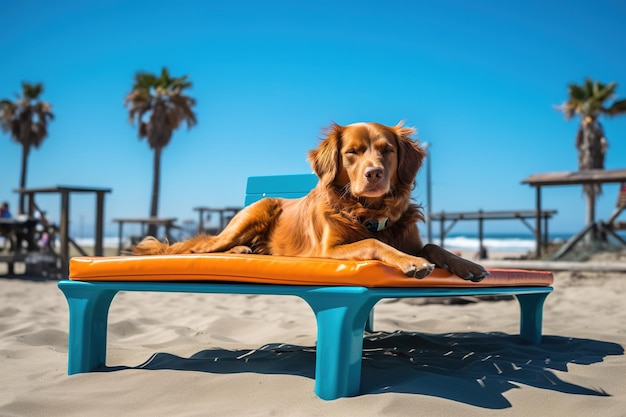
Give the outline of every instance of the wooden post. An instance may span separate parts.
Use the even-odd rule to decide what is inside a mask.
[[[95,256],[103,256],[104,254],[103,248],[104,208],[104,191],[97,191],[96,202],[96,217],[94,251]]]
[[[585,192],[586,196],[586,226],[594,225],[594,227],[590,228],[590,233],[586,235],[585,239],[585,243],[589,245],[599,240],[598,231],[596,226],[595,228],[595,200],[596,202],[595,194],[594,196],[590,190],[589,192]]]
[[[221,209],[219,210],[220,216],[220,232],[224,229],[226,225],[225,222],[225,209]]]
[[[481,253],[483,246],[484,235],[483,230],[483,219],[484,221],[482,214],[483,212],[481,208],[479,211],[479,218],[478,222],[479,222],[478,234],[479,244],[478,253]]]
[[[61,243],[60,254],[63,274],[67,274],[69,265],[69,194],[70,192],[66,190],[61,190],[61,205],[60,228],[60,245]]]
[[[119,222],[118,231],[118,255],[121,255],[123,247],[122,241],[123,235],[123,224],[124,222],[120,220]]]
[[[31,218],[35,217],[35,208],[34,193],[24,193],[27,195],[28,199],[28,209],[27,213],[21,213],[23,214],[27,214],[29,218]],[[21,196],[24,194],[20,194]]]
[[[443,211],[441,212],[440,227],[440,246],[443,247],[444,247],[445,230],[445,216]]]
[[[198,209],[199,213],[198,232],[198,234],[203,233],[204,230],[203,225],[203,218],[204,210],[201,208]]]
[[[537,184],[536,191],[536,214],[535,212],[536,218],[535,236],[536,244],[536,257],[539,259],[541,256],[542,237],[541,216],[542,211],[541,208],[541,187]]]
[[[550,237],[548,233],[548,214],[546,213],[543,217],[543,227],[544,225],[543,234],[543,244],[544,246],[548,246],[548,243],[550,239]]]

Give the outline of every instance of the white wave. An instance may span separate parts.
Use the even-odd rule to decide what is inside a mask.
[[[103,237],[103,247],[110,248],[118,248],[119,244],[119,237]],[[95,238],[86,237],[84,238],[74,238],[75,242],[82,247],[95,247]],[[130,243],[129,239],[122,238],[123,247],[127,247]]]
[[[513,238],[501,238],[487,237],[482,241],[488,250],[497,251],[527,251],[535,249],[535,242],[533,239]],[[444,247],[448,249],[459,250],[479,250],[479,238],[463,236],[457,236],[444,239]],[[103,246],[109,248],[118,248],[119,241],[118,237],[104,237]],[[94,247],[95,238],[86,237],[84,238],[77,238],[73,239],[81,246],[86,247]],[[122,238],[123,247],[128,247],[131,241],[127,238]],[[439,244],[440,240],[436,237],[432,243]]]
[[[514,251],[525,252],[535,249],[535,242],[533,239],[511,238],[496,238],[491,237],[483,239],[483,243],[487,248],[488,250],[497,251]],[[463,250],[479,250],[479,242],[478,238],[462,236],[458,236],[444,239],[444,247],[448,249]],[[439,243],[439,239],[435,239],[434,243]]]

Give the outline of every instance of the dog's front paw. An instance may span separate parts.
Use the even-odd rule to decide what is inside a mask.
[[[402,270],[406,276],[414,278],[421,279],[429,275],[434,269],[435,265],[422,258],[415,258],[415,260],[412,260],[403,265],[400,266]]]
[[[454,274],[466,280],[474,282],[479,282],[489,275],[489,272],[480,265],[462,258],[458,258],[451,262],[446,269],[447,269]]]
[[[475,282],[479,282],[490,274],[482,266],[458,256],[436,245],[431,244],[427,244],[422,249],[424,256],[439,267],[445,269],[463,279]]]

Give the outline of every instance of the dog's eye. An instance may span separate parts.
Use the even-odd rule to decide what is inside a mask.
[[[386,148],[383,150],[383,154],[389,154],[394,152],[395,150],[393,148],[389,147],[390,148]]]
[[[355,149],[350,149],[346,151],[346,154],[351,155],[355,155],[357,154],[357,150]]]

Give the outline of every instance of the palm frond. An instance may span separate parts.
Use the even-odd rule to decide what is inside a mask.
[[[153,74],[145,72],[139,72],[135,74],[135,82],[133,86],[133,90],[148,90],[155,87],[158,83],[158,80]]]
[[[162,67],[159,76],[145,72],[136,73],[133,87],[126,97],[124,103],[128,110],[130,122],[138,121],[139,125],[139,136],[146,138],[150,147],[154,149],[160,149],[168,144],[173,132],[184,122],[190,127],[197,123],[195,115],[191,108],[196,104],[194,99],[183,94],[182,91],[192,86],[187,74],[181,77],[172,77],[166,67]]]
[[[170,85],[171,81],[171,79],[167,67],[163,67],[161,73],[160,77],[158,80],[158,85],[165,88],[166,87]]]
[[[588,98],[592,97],[594,94],[594,83],[592,79],[588,77],[588,78],[585,79],[583,89],[584,89],[585,97]]]
[[[31,84],[26,82],[22,83],[23,96],[26,100],[30,101],[37,100],[39,96],[43,91],[43,85],[40,83]]]
[[[570,83],[568,87],[569,99],[569,101],[582,101],[586,100],[589,96],[586,89],[582,86],[577,85],[572,83]]]
[[[610,116],[613,116],[622,114],[626,114],[626,99],[621,99],[623,100],[618,100],[612,103],[612,105],[604,110],[604,113]]]
[[[609,99],[613,97],[615,93],[614,92],[617,86],[617,82],[610,82],[609,84],[605,85],[598,83],[597,88],[594,93],[594,97],[600,101],[604,101]]]
[[[2,109],[8,107],[15,107],[15,104],[11,101],[7,99],[3,99],[1,100],[0,101],[0,109]]]

